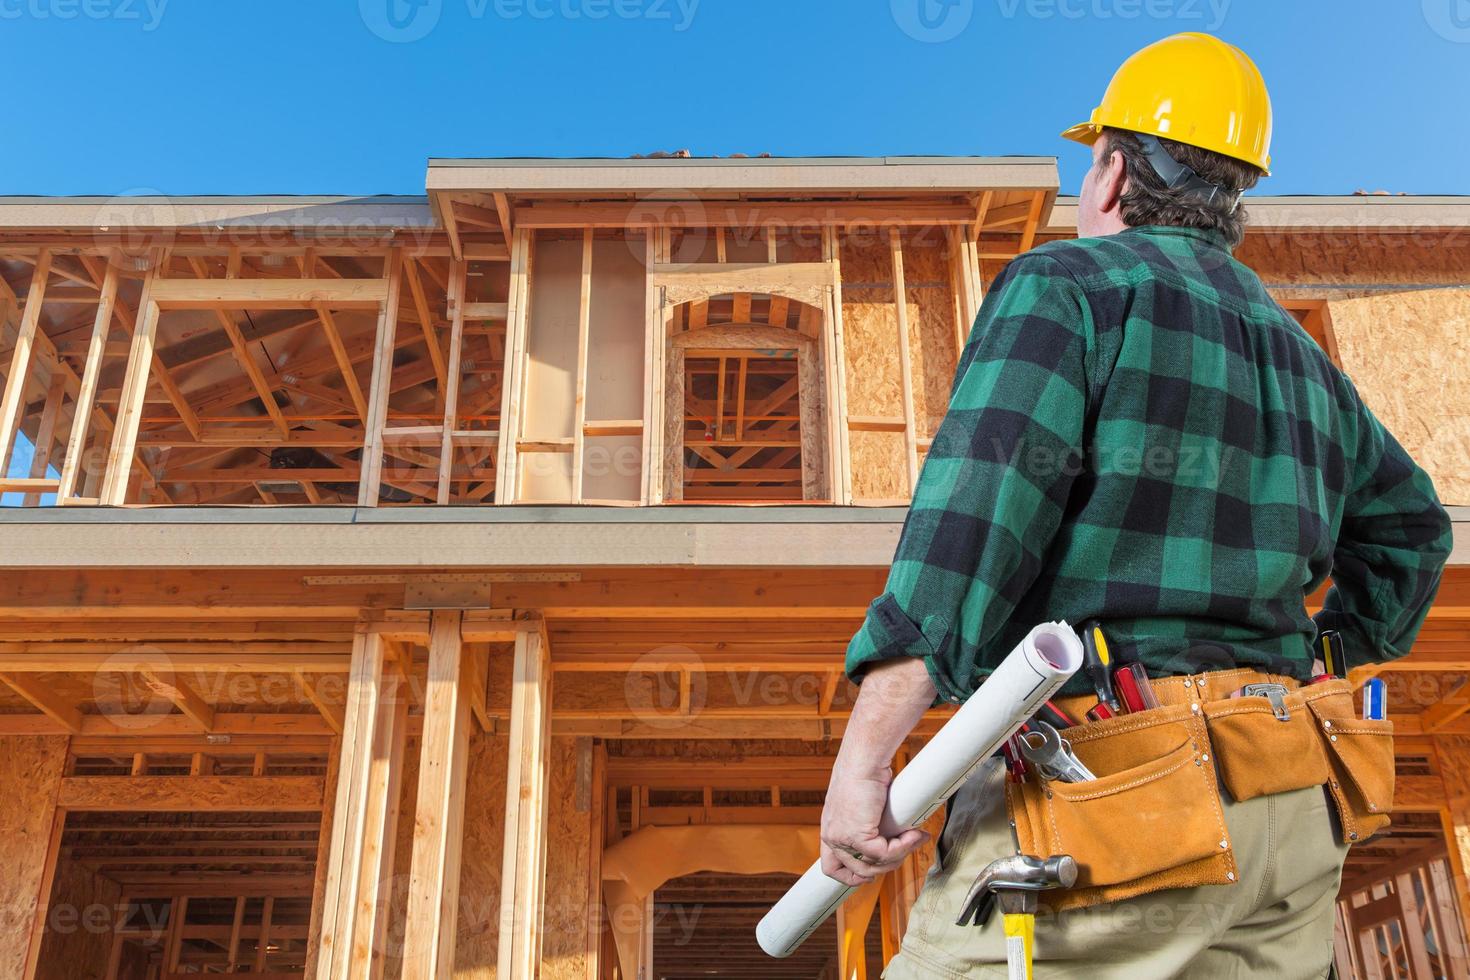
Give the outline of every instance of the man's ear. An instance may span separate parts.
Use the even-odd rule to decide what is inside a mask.
[[[1121,198],[1125,191],[1127,182],[1125,161],[1122,153],[1115,150],[1109,154],[1105,147],[1106,161],[1105,166],[1099,171],[1097,188],[1098,192],[1097,203],[1099,211],[1105,214],[1113,214],[1121,207]]]

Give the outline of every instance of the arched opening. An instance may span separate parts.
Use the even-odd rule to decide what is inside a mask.
[[[820,354],[822,311],[813,306],[775,294],[737,293],[686,302],[674,308],[669,324],[666,432],[667,458],[665,500],[689,502],[765,502],[822,500],[828,498],[823,385]]]

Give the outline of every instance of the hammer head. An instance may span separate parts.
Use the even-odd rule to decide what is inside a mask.
[[[1037,892],[1047,890],[1072,887],[1076,882],[1078,871],[1075,860],[1069,855],[1055,855],[1045,858],[1029,855],[1012,855],[995,860],[981,871],[965,898],[957,925],[973,924],[983,926],[989,919],[998,897],[1007,912],[1035,913]]]

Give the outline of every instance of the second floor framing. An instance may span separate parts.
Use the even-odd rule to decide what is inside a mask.
[[[0,489],[18,504],[103,505],[353,504],[366,507],[447,504],[903,504],[946,405],[955,363],[990,276],[1039,240],[1072,234],[1049,158],[940,160],[433,161],[427,199],[0,199]],[[1365,299],[1372,308],[1424,286],[1447,292],[1458,317],[1470,268],[1463,204],[1441,203],[1398,228],[1383,206],[1330,198],[1375,228],[1333,228],[1323,199],[1282,211],[1241,249],[1311,334],[1340,358],[1336,303]],[[1345,307],[1347,355],[1372,359],[1360,309]],[[1431,282],[1406,282],[1416,268]]]

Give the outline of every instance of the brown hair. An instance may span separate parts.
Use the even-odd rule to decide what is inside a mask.
[[[1161,138],[1159,142],[1175,160],[1193,170],[1200,178],[1223,189],[1228,193],[1209,203],[1190,190],[1169,188],[1151,165],[1137,136],[1126,130],[1106,128],[1102,160],[1106,163],[1115,151],[1123,156],[1127,185],[1120,202],[1122,219],[1130,226],[1161,225],[1215,230],[1222,233],[1232,249],[1242,241],[1247,218],[1244,205],[1232,204],[1239,193],[1255,186],[1264,172],[1248,163],[1211,151]]]

